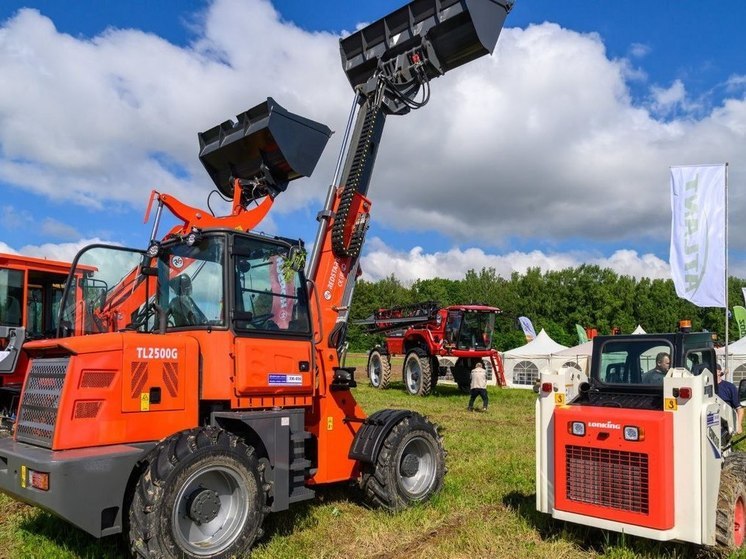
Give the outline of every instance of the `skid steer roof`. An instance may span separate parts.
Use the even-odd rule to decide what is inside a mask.
[[[234,194],[231,178],[248,180],[260,179],[268,186],[273,194],[284,191],[290,181],[303,176],[311,176],[331,134],[331,130],[327,126],[287,111],[270,97],[264,102],[238,115],[235,122],[229,120],[198,135],[200,146],[199,158],[219,190],[229,198]]]
[[[370,81],[382,63],[413,49],[424,47],[420,53],[426,58],[425,70],[429,78],[436,77],[452,69],[493,51],[506,17],[513,4],[513,0],[415,0],[398,10],[341,40],[340,46],[343,68],[353,88]]]

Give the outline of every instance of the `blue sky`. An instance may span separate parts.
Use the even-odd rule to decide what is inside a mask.
[[[507,21],[494,55],[432,82],[433,101],[419,112],[388,121],[370,193],[374,206],[363,266],[367,277],[461,277],[468,268],[494,267],[504,275],[536,265],[548,270],[587,262],[609,266],[621,273],[666,278],[670,222],[668,169],[671,164],[730,162],[731,272],[746,278],[746,228],[738,218],[746,208],[743,192],[746,119],[744,41],[740,27],[746,8],[736,0],[707,3],[688,1],[626,2],[518,0]],[[271,219],[261,226],[269,232],[313,240],[316,214],[326,193],[351,98],[336,52],[339,35],[405,4],[395,0],[373,2],[281,0],[162,0],[158,2],[78,1],[2,1],[0,13],[0,103],[0,249],[69,259],[79,246],[94,239],[143,246],[151,228],[141,222],[149,191],[155,187],[202,206],[211,183],[196,159],[196,133],[247,109],[270,94],[288,109],[324,122],[337,131],[311,179],[297,182],[276,203]]]

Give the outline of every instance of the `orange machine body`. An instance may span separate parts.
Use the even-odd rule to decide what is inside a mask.
[[[674,527],[674,504],[673,419],[670,413],[662,411],[583,406],[570,406],[556,408],[554,421],[555,451],[554,463],[555,471],[555,507],[559,510],[662,530]],[[641,440],[625,440],[625,427],[637,427]],[[583,425],[583,434],[573,433],[573,423]]]

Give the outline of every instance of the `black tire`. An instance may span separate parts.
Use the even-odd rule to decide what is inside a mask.
[[[420,348],[414,348],[408,352],[405,358],[403,366],[403,379],[407,392],[412,395],[423,396],[428,396],[432,390],[432,378],[431,361],[426,351]]]
[[[724,468],[721,474],[717,513],[716,514],[716,540],[718,547],[727,552],[744,547],[746,540],[746,486],[741,475],[737,475],[742,468]]]
[[[446,471],[444,450],[441,437],[433,424],[420,414],[413,412],[411,416],[406,417],[396,424],[386,437],[373,464],[364,464],[361,486],[367,501],[373,506],[391,511],[398,511],[414,503],[428,500],[441,490]]]
[[[263,468],[259,464],[253,448],[245,444],[232,434],[215,427],[205,427],[182,432],[165,439],[151,453],[136,486],[129,512],[129,538],[133,556],[145,558],[206,558],[225,559],[244,555],[262,534],[262,523],[270,508],[266,506],[268,486],[263,483]]]
[[[441,374],[441,369],[439,365],[439,359],[434,355],[431,359],[431,372],[432,370],[431,379],[431,392],[436,390],[440,374]]]
[[[370,383],[373,387],[383,389],[388,388],[391,378],[391,366],[390,359],[388,355],[378,350],[371,350],[368,360],[367,370]]]
[[[465,394],[470,394],[471,378],[471,368],[470,363],[461,358],[460,357],[452,369],[453,378],[461,392]]]

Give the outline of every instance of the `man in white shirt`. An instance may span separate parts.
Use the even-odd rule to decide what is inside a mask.
[[[486,375],[486,371],[481,360],[479,360],[471,372],[470,397],[467,409],[470,411],[475,411],[473,406],[477,396],[481,397],[483,404],[483,411],[488,411],[488,396],[486,388],[487,384]]]

